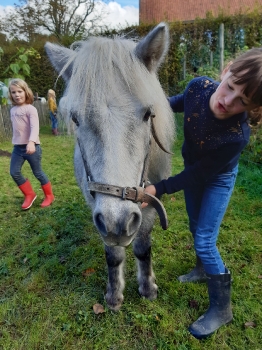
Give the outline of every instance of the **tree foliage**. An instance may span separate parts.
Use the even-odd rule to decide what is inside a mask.
[[[1,27],[8,33],[11,38],[17,39],[22,37],[29,42],[33,42],[39,34],[55,35],[60,40],[64,37],[72,37],[75,39],[85,36],[91,31],[93,31],[101,26],[102,21],[105,11],[101,1],[93,0],[19,0],[20,4],[15,4],[15,11],[8,12],[4,18],[1,18]]]
[[[26,76],[30,76],[30,66],[28,62],[29,57],[33,57],[37,59],[40,59],[41,57],[37,51],[33,48],[26,49],[23,47],[19,48],[17,48],[17,51],[13,57],[11,57],[11,61],[10,64],[3,73],[3,75],[8,74],[10,79],[11,78],[16,78],[25,79]]]

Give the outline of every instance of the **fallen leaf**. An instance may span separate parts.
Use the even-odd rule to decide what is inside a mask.
[[[191,243],[190,245],[189,243],[186,247],[187,250],[190,250],[192,247]]]
[[[160,322],[162,320],[163,316],[160,314],[156,314],[155,317],[156,321]]]
[[[26,256],[23,260],[24,265],[28,260],[28,258]]]
[[[261,279],[262,279],[262,275],[259,275],[258,278]]]
[[[256,326],[256,324],[254,322],[250,321],[251,322],[246,322],[245,325],[246,328],[255,328]]]
[[[104,308],[101,304],[97,303],[93,305],[93,310],[95,314],[100,314],[105,312]]]
[[[175,201],[176,200],[175,197],[171,197],[171,201]]]
[[[87,277],[96,272],[95,271],[93,268],[90,268],[86,269],[86,270],[82,272],[83,277]]]

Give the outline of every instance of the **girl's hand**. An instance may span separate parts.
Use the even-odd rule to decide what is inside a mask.
[[[156,195],[156,189],[154,185],[150,185],[146,187],[144,192],[147,193],[148,193],[154,196]],[[144,208],[149,204],[144,202],[141,204],[141,208]]]
[[[36,149],[35,148],[35,143],[33,141],[29,141],[29,142],[26,147],[26,154],[31,154],[35,153]]]

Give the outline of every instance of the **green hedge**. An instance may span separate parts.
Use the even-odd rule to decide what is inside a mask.
[[[193,22],[188,23],[176,22],[169,23],[170,33],[170,46],[168,54],[159,72],[159,78],[167,94],[171,95],[181,92],[184,88],[188,80],[192,79],[196,74],[201,75],[205,74],[214,77],[218,77],[219,67],[219,28],[221,23],[224,23],[224,29],[225,61],[232,59],[241,51],[254,47],[262,45],[262,6],[258,6],[252,12],[247,14],[241,13],[230,17],[221,12],[217,18],[208,13],[205,19],[197,19]],[[29,63],[31,70],[31,75],[26,79],[34,93],[38,91],[38,95],[46,97],[48,89],[52,88],[56,90],[58,99],[62,96],[65,86],[61,78],[57,80],[57,75],[50,63],[44,50],[44,43],[48,40],[54,41],[54,37],[49,37],[39,36],[39,41],[32,43],[16,42],[8,43],[0,41],[0,45],[4,50],[5,53],[0,62],[0,72],[4,72],[5,68],[10,64],[10,59],[17,52],[17,47],[26,46],[30,46],[37,49],[41,56],[40,60],[30,56]],[[134,38],[138,39],[146,35],[157,23],[153,23],[149,25],[142,24],[138,26],[133,26],[120,30],[115,30],[100,32],[99,35],[106,36],[124,35],[128,38]],[[259,133],[254,139],[250,145],[251,152],[254,151],[254,161],[262,162],[261,149],[261,138]],[[72,43],[73,39],[66,37],[61,44],[68,46]],[[183,78],[183,60],[186,56],[186,79]],[[212,68],[210,65],[210,52],[213,52],[213,63]],[[6,76],[0,77],[0,79],[9,78]]]
[[[225,33],[224,41],[225,45],[225,59],[231,59],[242,49],[262,45],[262,6],[255,9],[252,13],[246,14],[239,14],[231,17],[227,16],[222,13],[216,18],[208,13],[206,19],[197,19],[193,22],[188,23],[176,22],[169,23],[170,31],[170,47],[168,55],[159,73],[159,78],[167,93],[178,93],[181,89],[182,71],[183,61],[183,57],[186,56],[186,61],[187,71],[189,75],[197,74],[197,72],[208,65],[210,61],[210,51],[213,51],[213,67],[219,69],[219,59],[218,36],[220,23],[224,23]],[[38,92],[40,96],[46,96],[48,88],[54,88],[57,76],[50,64],[47,58],[43,47],[46,40],[54,40],[51,36],[50,38],[41,36],[39,41],[35,43],[21,43],[17,42],[5,44],[0,43],[3,47],[5,53],[0,62],[0,70],[2,73],[19,46],[29,45],[37,49],[41,56],[41,60],[30,57],[31,75],[27,80],[34,92]],[[123,30],[115,30],[98,33],[101,35],[113,36],[118,34],[138,38],[145,36],[157,23],[153,23],[150,25],[131,26]],[[64,85],[59,78],[56,88],[59,97],[64,89]],[[66,38],[65,42],[68,46],[72,41],[72,38]],[[212,33],[211,41],[207,33]]]

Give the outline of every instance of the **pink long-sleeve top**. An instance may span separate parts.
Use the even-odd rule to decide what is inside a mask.
[[[11,108],[10,113],[13,130],[12,144],[17,145],[28,144],[29,141],[33,141],[37,144],[40,144],[39,133],[39,121],[37,109],[31,104],[27,104],[22,106],[15,106]]]

